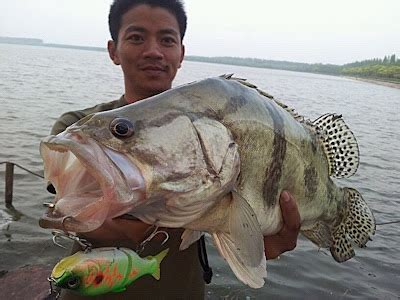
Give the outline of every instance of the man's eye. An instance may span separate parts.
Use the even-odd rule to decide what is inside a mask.
[[[129,40],[136,43],[143,42],[143,40],[144,40],[142,36],[137,34],[136,34],[129,36],[128,39]]]
[[[162,40],[162,44],[168,46],[170,46],[176,43],[176,42],[175,38],[169,37],[164,37]]]

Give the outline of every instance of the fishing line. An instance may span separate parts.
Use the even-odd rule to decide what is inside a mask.
[[[400,220],[396,221],[392,221],[388,222],[377,223],[375,224],[380,226],[381,225],[386,225],[391,224],[400,223]]]

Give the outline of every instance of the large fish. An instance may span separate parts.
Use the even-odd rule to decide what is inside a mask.
[[[356,189],[338,187],[331,178],[349,177],[357,171],[359,150],[354,136],[338,114],[326,114],[312,122],[301,117],[285,105],[243,80],[222,76],[184,85],[153,97],[121,108],[88,116],[56,136],[46,137],[41,144],[41,152],[44,162],[46,178],[53,183],[57,191],[56,204],[41,221],[42,227],[62,227],[66,230],[77,232],[91,231],[101,225],[105,219],[128,213],[147,223],[168,227],[182,227],[187,229],[182,236],[182,250],[200,237],[201,232],[211,233],[217,247],[239,279],[253,288],[263,287],[266,272],[266,261],[263,249],[263,235],[270,235],[279,231],[283,223],[278,199],[282,190],[288,190],[297,201],[301,219],[301,232],[320,247],[329,248],[335,260],[342,262],[354,256],[353,244],[363,247],[375,230],[375,222],[371,211]]]

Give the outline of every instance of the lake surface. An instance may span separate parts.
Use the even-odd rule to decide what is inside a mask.
[[[176,80],[175,85],[226,73],[234,73],[238,77],[246,78],[285,103],[294,108],[301,114],[313,119],[326,112],[340,113],[356,136],[360,147],[361,161],[358,173],[349,179],[337,181],[339,185],[353,187],[360,191],[374,212],[377,223],[400,221],[400,90],[338,77],[264,69],[191,62],[185,62]],[[42,163],[39,153],[39,140],[48,134],[53,123],[65,111],[80,109],[119,98],[123,91],[121,71],[109,61],[107,53],[64,49],[0,44],[0,162],[13,161],[33,171],[42,172]],[[207,298],[214,299],[350,299],[400,299],[400,223],[384,225],[378,225],[376,234],[366,249],[356,249],[356,257],[342,264],[335,263],[328,250],[318,250],[311,242],[301,237],[295,250],[283,255],[277,260],[267,262],[268,270],[267,284],[261,289],[253,290],[239,283],[227,265],[218,254],[211,241],[207,240],[210,263],[214,271],[213,283],[207,287]],[[45,183],[41,179],[16,168],[14,182],[14,212],[4,208],[4,181],[5,167],[3,163],[0,168],[0,270],[8,270],[29,264],[53,264],[66,252],[52,244],[50,231],[39,228],[38,221],[44,210],[41,203],[51,201],[51,196],[45,190]]]

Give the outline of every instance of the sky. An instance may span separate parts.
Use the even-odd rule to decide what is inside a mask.
[[[188,16],[188,28],[184,42],[187,55],[252,57],[266,59],[313,63],[323,63],[342,64],[394,54],[400,58],[400,0],[249,0],[245,1],[229,0],[185,0],[185,5]],[[41,38],[47,43],[56,43],[76,45],[104,47],[110,37],[107,24],[108,12],[112,0],[0,0],[0,36]]]

